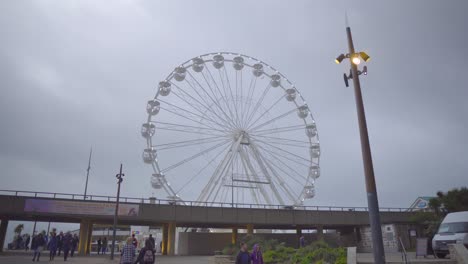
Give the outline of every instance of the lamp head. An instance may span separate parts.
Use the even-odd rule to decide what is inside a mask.
[[[351,59],[352,63],[356,65],[359,65],[361,62],[361,60],[358,55],[353,55]]]
[[[370,56],[366,53],[365,52],[361,52],[359,53],[361,58],[366,62],[368,62],[370,60]]]
[[[346,56],[344,54],[340,54],[335,60],[336,63],[339,64],[343,61],[344,58],[345,60]]]

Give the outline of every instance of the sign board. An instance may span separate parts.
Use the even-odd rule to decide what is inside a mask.
[[[417,235],[417,234],[416,230],[413,230],[413,229],[409,231],[410,233],[410,237],[416,237]]]
[[[417,238],[416,241],[416,257],[421,256],[427,257],[428,245],[428,238]]]
[[[43,199],[26,199],[24,211],[27,212],[50,213],[77,215],[96,215],[113,216],[115,213],[115,203],[94,202],[74,201],[53,200]],[[138,216],[139,210],[139,204],[119,204],[118,216]]]

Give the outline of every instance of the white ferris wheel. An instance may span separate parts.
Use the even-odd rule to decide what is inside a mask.
[[[313,198],[315,194],[315,182],[320,174],[319,162],[320,150],[316,125],[307,104],[295,86],[282,74],[272,67],[261,61],[245,55],[225,52],[202,55],[184,62],[159,83],[155,96],[147,104],[148,121],[142,125],[141,133],[148,143],[143,153],[143,161],[152,166],[151,185],[170,199],[182,203],[189,200],[204,203],[259,204],[289,206],[303,204],[304,200]]]

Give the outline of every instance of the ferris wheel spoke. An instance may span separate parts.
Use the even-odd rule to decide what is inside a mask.
[[[252,187],[253,187],[253,185],[252,181],[253,181],[250,176],[249,170],[245,161],[243,158],[242,154],[240,152],[240,158],[242,167],[247,179],[248,183],[249,186]],[[255,191],[251,188],[250,191],[251,195],[256,203],[258,204],[259,202],[259,200]]]
[[[184,112],[186,114],[190,116],[194,116],[204,120],[208,121],[212,123],[212,125],[217,125],[222,128],[225,128],[225,125],[221,124],[220,123],[206,117],[207,116],[202,116],[185,109],[162,100],[159,101],[163,103],[164,103],[173,108],[173,109],[177,109]],[[165,108],[166,111],[169,111],[168,108]],[[199,124],[203,124],[202,122],[198,122]],[[163,109],[162,105],[161,108],[162,109]],[[173,111],[172,113],[174,113]],[[208,126],[207,124],[206,126]],[[211,128],[213,128],[212,126]]]
[[[296,154],[281,148],[277,146],[271,144],[265,141],[261,140],[256,139],[258,140],[257,141],[274,148],[283,152],[289,155],[291,155],[299,159],[303,160],[307,162],[310,162],[310,160],[304,158]]]
[[[213,136],[220,135],[218,134],[209,133],[199,132],[189,131],[183,128],[179,128],[165,127],[156,127],[156,129],[158,129],[170,131],[175,131],[183,133],[187,133],[191,134],[196,133],[200,135],[209,135]]]
[[[287,177],[296,183],[300,185],[304,184],[304,182],[300,182],[297,178],[292,176],[290,173],[274,162],[269,163],[284,174],[281,175],[286,175]],[[300,177],[304,180],[306,180],[306,178],[304,177]]]
[[[233,142],[229,150],[225,155],[224,159],[222,161],[217,167],[211,177],[207,184],[206,184],[197,200],[203,202],[208,201],[213,191],[213,188],[215,188],[217,184],[224,174],[225,171],[229,166],[232,161],[233,156],[236,151],[237,153],[237,150],[241,142],[242,138],[243,137],[238,137],[237,141]]]
[[[200,98],[203,102],[203,103],[198,100],[194,97],[192,96],[186,91],[179,86],[178,86],[174,83],[171,82],[179,91],[183,93],[204,108],[205,108],[207,114],[214,111],[211,111],[209,102],[207,102],[205,98],[202,96],[200,94],[196,89],[194,90],[195,92]],[[189,103],[189,105],[193,105],[191,104]]]
[[[185,91],[181,89],[179,89],[177,90],[181,92],[180,96],[174,89],[172,92],[174,95],[186,103],[194,109],[201,113],[202,114],[204,114],[203,110],[198,107],[202,107],[206,109],[204,110],[208,110],[208,107],[189,94]],[[186,98],[189,97],[191,102]],[[193,99],[193,103],[192,101]]]
[[[288,189],[288,185],[287,184],[279,175],[276,171],[274,167],[270,164],[267,159],[265,159],[261,153],[259,153],[260,157],[261,157],[268,168],[272,173],[273,177],[276,179],[279,184],[279,188],[283,190],[284,193],[286,193],[290,200],[294,203],[296,199],[291,193]]]
[[[292,125],[294,126],[278,127],[273,127],[266,129],[256,131],[252,131],[249,133],[257,135],[264,135],[280,133],[292,131],[297,130],[305,129],[305,126],[303,125]]]
[[[270,182],[269,186],[280,205],[285,205],[284,201],[277,188],[273,181],[273,180],[269,172],[267,167],[264,162],[261,155],[256,146],[253,142],[250,145],[250,149],[252,152],[253,156],[260,168],[263,173],[269,181]]]
[[[197,177],[206,169],[211,166],[214,161],[219,158],[219,157],[223,152],[227,151],[230,146],[228,145],[227,147],[223,149],[219,152],[204,166],[193,176],[187,181],[186,180],[185,184],[176,192],[179,193],[185,188]]]
[[[259,128],[263,127],[275,121],[285,117],[292,113],[296,111],[296,109],[292,109],[287,112],[276,117],[265,122],[250,129],[250,127],[247,129],[250,131],[254,131]],[[251,124],[250,126],[252,126]]]
[[[210,132],[214,131],[224,133],[221,135],[225,135],[226,133],[226,131],[222,130],[209,128],[205,127],[200,127],[188,125],[185,125],[173,123],[158,121],[154,121],[154,124],[158,125],[159,124],[168,126],[168,128],[176,127],[177,128],[183,128],[187,131],[199,134],[200,130],[207,130]],[[189,129],[193,129],[195,131],[190,131]],[[218,134],[211,134],[214,135],[220,135]]]
[[[294,168],[290,166],[290,165],[283,161],[284,157],[281,156],[276,153],[273,153],[269,151],[265,151],[265,154],[266,152],[268,156],[274,159],[284,166],[289,170],[293,172],[300,178],[305,181],[306,179],[307,181],[307,177],[306,177],[300,173]],[[279,164],[273,163],[277,166],[279,166]],[[280,158],[276,157],[278,156],[282,158]],[[310,166],[306,166],[307,168]],[[264,149],[261,147],[260,147],[260,148]],[[303,165],[302,163],[301,165]]]
[[[227,83],[227,82],[223,76],[223,75],[220,69],[218,69],[218,71],[219,79],[223,88],[223,90],[226,96],[226,101],[225,99],[226,105],[227,105],[231,115],[233,118],[234,120],[237,116],[236,107],[235,108],[234,101],[235,99],[232,90],[228,87],[227,87],[229,83]],[[214,82],[214,79],[210,72],[210,75]],[[228,102],[231,101],[232,103],[232,111],[231,108],[231,104]],[[236,123],[236,120],[235,122],[236,124],[239,128],[239,124]],[[226,81],[226,85],[225,83]]]
[[[265,138],[269,140],[273,140],[289,142],[293,143],[304,144],[310,144],[310,142],[308,141],[295,140],[293,139],[278,137],[274,137],[262,135],[256,135],[258,134],[253,135],[251,134],[252,136],[257,137]]]
[[[223,113],[226,118],[227,119],[224,119],[218,116],[215,111],[213,111],[211,112],[219,117],[217,118],[219,118],[225,122],[225,126],[232,127],[233,127],[234,123],[226,121],[229,120],[231,120],[229,116],[225,113],[223,109],[220,105],[218,101],[211,96],[205,89],[202,85],[199,84],[197,80],[195,80],[195,81],[201,89],[208,97],[211,101],[213,105],[217,106],[218,109]],[[185,80],[193,90],[197,90],[191,82],[186,79]],[[190,73],[190,75],[193,79],[193,77]]]
[[[246,122],[247,116],[250,110],[251,104],[250,102],[252,101],[251,99],[253,96],[255,90],[257,78],[253,75],[252,74],[251,78],[247,95],[248,95],[245,101],[244,113],[242,113],[242,120],[244,120],[244,123],[242,124],[245,128],[247,125],[245,122]],[[253,85],[253,89],[252,87]]]
[[[250,156],[248,153],[248,151],[244,151],[241,147],[240,151],[241,159],[243,159],[248,168],[252,174],[254,180],[260,182],[261,179],[259,177],[256,170],[251,162]],[[265,189],[264,186],[261,185],[257,187],[259,187],[260,193],[267,204],[271,204],[271,199]]]
[[[218,108],[222,113],[225,117],[227,119],[222,118],[222,119],[225,123],[226,121],[226,125],[230,124],[232,126],[230,127],[235,126],[235,125],[232,119],[226,113],[223,108],[220,104],[217,99],[212,97],[206,90],[190,72],[188,72],[191,77],[207,96],[211,99],[212,103],[218,107]],[[195,89],[194,85],[190,83],[187,79],[185,79],[188,84],[194,89]],[[210,84],[208,83],[207,83],[210,90],[213,94],[213,90]],[[215,114],[220,118],[217,114],[213,111],[214,115]]]
[[[213,111],[210,111],[210,109],[204,105],[202,105],[199,101],[194,98],[190,96],[198,105],[200,105],[205,108],[205,112],[197,107],[195,107],[195,104],[187,101],[184,95],[179,95],[174,91],[173,90],[173,94],[189,105],[194,109],[198,111],[201,115],[207,116],[210,114],[208,113],[213,113]],[[225,122],[227,121],[217,115],[216,117]],[[182,92],[186,93],[185,91],[181,90]],[[212,120],[211,117],[210,120]]]
[[[276,127],[265,129],[255,131],[256,134],[266,132],[270,132],[275,133],[282,130],[287,129],[285,130],[294,129],[299,129],[297,128],[305,129],[305,126],[303,125],[291,125],[293,126]],[[255,130],[251,130],[251,134],[253,131]]]
[[[279,103],[285,96],[286,95],[282,95],[279,99],[274,102],[269,108],[260,115],[259,115],[257,119],[247,126],[248,127],[255,125],[265,114],[269,113],[269,111]]]
[[[235,98],[233,98],[233,106],[235,103],[235,107],[236,119],[237,117],[236,122],[237,123],[239,127],[240,125],[239,120],[239,116],[237,104],[237,94]],[[226,79],[227,88],[231,91],[232,91],[232,89],[228,74],[226,68],[227,67],[223,67],[224,74]],[[237,91],[235,92],[237,93]]]
[[[179,113],[173,111],[167,108],[161,107],[161,109],[162,109],[173,114],[183,118],[191,121],[205,127],[210,128],[214,130],[216,130],[217,129],[207,124],[205,124],[201,122],[188,117]]]
[[[166,168],[161,170],[162,173],[169,171],[182,165],[201,156],[202,155],[210,152],[228,143],[229,141],[230,140],[226,140],[200,152],[185,159],[170,166]]]
[[[271,84],[269,82],[263,91],[262,95],[260,97],[252,110],[252,112],[251,113],[247,113],[248,118],[247,119],[246,123],[249,124],[252,118],[255,116],[256,112],[261,105],[266,95],[271,88]]]
[[[169,144],[155,145],[154,147],[159,151],[177,148],[193,146],[202,144],[211,143],[222,141],[227,139],[224,137],[217,137],[214,139],[210,139],[206,138],[202,139],[192,140],[183,141],[170,143]]]
[[[229,112],[230,116],[233,116],[233,113],[230,106],[229,107],[228,96],[226,92],[226,89],[224,88],[224,84],[221,79],[221,82],[223,86],[223,92],[225,93],[222,93],[220,88],[218,84],[215,80],[212,73],[211,72],[207,66],[207,71],[210,76],[211,80],[212,80],[215,87],[217,89],[221,96],[221,98],[224,98],[224,100],[222,100],[226,106]],[[202,73],[202,74],[207,85],[210,85],[210,83],[203,72]],[[231,119],[232,121],[232,118]]]
[[[309,148],[310,146],[311,145],[306,145],[304,144],[300,145],[295,142],[289,142],[286,140],[281,140],[268,138],[267,140],[271,143],[276,145],[280,145],[293,147],[302,148]],[[255,136],[251,136],[254,138],[255,138]],[[308,141],[307,143],[309,143]]]
[[[309,167],[309,164],[305,164],[301,162],[300,163],[297,159],[293,159],[288,156],[290,155],[286,155],[276,151],[272,149],[268,149],[264,147],[260,144],[259,143],[258,147],[270,153],[278,156],[282,158],[303,166],[305,167]]]

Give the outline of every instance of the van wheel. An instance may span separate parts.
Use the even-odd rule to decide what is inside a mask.
[[[438,258],[443,258],[441,259],[445,258],[447,254],[445,253],[436,253],[436,254]]]

